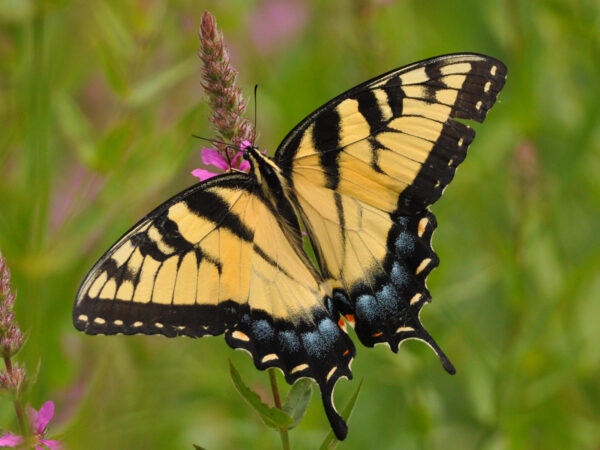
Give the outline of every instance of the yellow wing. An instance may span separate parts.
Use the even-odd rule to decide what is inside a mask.
[[[425,284],[428,273],[439,263],[429,241],[437,222],[427,207],[439,198],[465,156],[474,134],[471,128],[453,119],[462,118],[482,121],[505,82],[506,66],[496,59],[477,54],[457,54],[434,58],[392,71],[360,85],[332,100],[311,114],[287,135],[277,151],[275,159],[292,188],[324,274],[332,282],[336,309],[356,324],[357,335],[366,346],[387,342],[395,352],[402,340],[409,338],[422,339],[432,346],[449,372],[455,369],[419,322],[420,307],[431,298]]]
[[[352,378],[349,365],[355,353],[351,340],[332,318],[330,292],[299,246],[300,231],[295,217],[280,218],[274,215],[251,176],[239,173],[223,175],[196,185],[160,206],[123,236],[95,265],[85,279],[78,293],[73,312],[73,320],[77,328],[90,334],[162,334],[167,336],[186,335],[194,337],[223,334],[231,347],[244,349],[251,353],[257,368],[278,367],[282,369],[288,382],[292,383],[300,377],[311,377],[319,383],[328,416],[339,436],[345,436],[346,426],[336,412],[332,402],[333,387],[340,377]]]

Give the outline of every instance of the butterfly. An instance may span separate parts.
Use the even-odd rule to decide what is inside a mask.
[[[73,311],[74,327],[89,334],[155,334],[197,337],[224,334],[229,347],[249,351],[258,370],[280,367],[288,384],[307,376],[319,385],[325,412],[338,440],[347,436],[347,426],[333,404],[333,388],[340,378],[352,378],[350,365],[357,351],[345,330],[350,323],[363,345],[387,344],[395,353],[404,339],[420,339],[432,348],[447,371],[454,374],[454,367],[420,322],[419,311],[431,298],[425,279],[439,261],[430,241],[437,222],[429,208],[442,194],[464,157],[476,133],[457,118],[482,122],[505,82],[507,70],[501,61],[484,55],[466,53],[437,56],[385,73],[342,93],[307,116],[285,137],[271,160],[251,144],[242,149],[251,166],[249,173],[231,171],[192,186],[162,204],[137,223],[102,256],[87,275],[78,291]],[[302,247],[302,229],[306,230],[319,266],[314,266]]]

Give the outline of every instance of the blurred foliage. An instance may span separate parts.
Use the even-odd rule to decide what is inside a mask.
[[[249,357],[229,349],[221,338],[91,337],[75,332],[71,322],[71,306],[80,280],[105,249],[151,208],[195,181],[188,173],[199,165],[201,144],[190,135],[211,136],[200,81],[197,33],[202,12],[209,9],[218,19],[240,73],[239,83],[248,97],[257,82],[259,144],[272,152],[288,130],[311,110],[347,88],[394,67],[442,53],[472,51],[493,55],[508,64],[509,79],[485,125],[475,125],[478,135],[454,182],[434,209],[440,226],[433,240],[442,265],[428,278],[434,301],[421,318],[457,367],[457,376],[447,376],[427,346],[415,341],[404,344],[397,356],[384,347],[358,350],[353,381],[338,383],[336,402],[343,405],[363,376],[365,381],[349,427],[349,437],[339,448],[488,448],[598,448],[600,444],[600,234],[597,228],[600,215],[600,4],[596,0],[384,1],[265,1],[117,0],[78,2],[71,0],[1,0],[0,13],[0,247],[12,269],[18,294],[17,317],[30,339],[20,356],[32,370],[42,358],[38,381],[28,400],[36,407],[51,398],[58,408],[53,427],[72,449],[192,448],[192,442],[209,449],[278,448],[278,437],[248,409],[227,377],[227,357],[233,360],[251,386],[269,399],[267,373],[255,371]],[[320,401],[313,400],[302,423],[290,435],[295,448],[316,448],[329,429]],[[0,401],[0,425],[15,427],[11,403]],[[288,17],[282,27],[269,14],[276,2]]]

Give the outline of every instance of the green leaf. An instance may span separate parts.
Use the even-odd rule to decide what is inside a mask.
[[[125,156],[127,148],[131,144],[131,139],[134,134],[134,129],[131,123],[123,121],[123,122],[115,124],[109,132],[103,136],[97,146],[97,162],[95,169],[101,172],[108,172],[117,169],[122,162]]]
[[[296,426],[301,421],[304,416],[312,395],[312,380],[304,378],[297,381],[292,387],[289,392],[285,403],[282,408],[283,410],[293,418],[293,423],[289,426],[290,429]]]
[[[117,55],[121,58],[129,61],[135,53],[136,47],[135,37],[132,32],[131,28],[126,24],[124,19],[119,14],[123,15],[118,6],[110,6],[106,3],[102,2],[97,4],[93,11],[96,13],[96,21],[101,31],[102,42],[110,49],[111,53]]]
[[[105,79],[106,79],[110,88],[116,95],[121,96],[126,90],[129,82],[128,78],[127,65],[126,61],[119,59],[118,56],[111,52],[108,46],[97,45],[98,56],[98,60],[104,72]]]
[[[233,382],[237,390],[245,399],[259,414],[266,426],[276,429],[277,430],[290,427],[294,421],[292,417],[285,412],[276,408],[270,407],[261,400],[259,395],[244,383],[239,373],[235,368],[230,359],[229,363],[230,367],[230,374]]]
[[[58,94],[53,97],[54,106],[60,129],[71,143],[74,150],[79,160],[88,166],[94,166],[97,162],[97,156],[94,145],[93,137],[93,128],[89,121],[72,97],[65,94]]]
[[[189,58],[167,69],[160,73],[156,74],[150,78],[142,81],[132,88],[125,100],[131,107],[139,107],[147,104],[157,97],[163,92],[191,74],[198,66],[197,58]]]
[[[355,405],[357,399],[364,380],[365,379],[361,378],[360,382],[353,394],[343,409],[340,415],[347,422],[348,422]],[[339,442],[336,438],[332,430],[330,430],[320,447],[319,446],[320,450],[326,450],[335,448]]]

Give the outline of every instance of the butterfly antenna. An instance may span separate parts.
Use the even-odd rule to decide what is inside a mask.
[[[192,137],[205,141],[209,142],[214,145],[214,144],[218,144],[222,145],[225,149],[225,156],[227,160],[229,167],[231,167],[231,157],[229,153],[229,149],[236,151],[241,151],[241,147],[238,146],[231,143],[228,143],[214,139],[207,138],[193,134],[192,133]]]
[[[218,144],[222,145],[227,148],[231,148],[235,150],[241,150],[241,148],[231,143],[228,143],[214,139],[207,138],[193,134],[192,133],[192,137],[205,141],[209,142],[213,144]]]
[[[218,144],[235,149],[242,150],[237,145],[231,144],[226,143],[228,142],[219,141],[216,139],[211,139],[200,136],[196,134],[192,134],[192,137],[199,139],[203,141],[209,142],[212,144]]]

